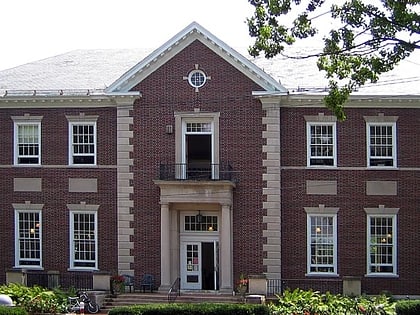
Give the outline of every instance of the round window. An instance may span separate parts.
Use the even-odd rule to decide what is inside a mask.
[[[189,84],[193,87],[198,88],[203,86],[206,82],[206,76],[204,72],[200,70],[194,70],[190,72],[188,78]]]

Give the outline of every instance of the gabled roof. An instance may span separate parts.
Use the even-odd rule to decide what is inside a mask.
[[[59,96],[62,91],[66,94],[84,94],[91,93],[104,94],[105,90],[114,95],[126,91],[153,71],[161,64],[165,62],[192,40],[198,39],[253,80],[265,88],[269,95],[283,94],[287,90],[292,94],[296,95],[321,97],[325,94],[328,83],[324,76],[317,68],[315,59],[290,59],[280,55],[270,59],[266,59],[262,56],[251,58],[246,52],[246,47],[238,47],[241,54],[212,35],[196,23],[192,23],[155,51],[146,47],[139,49],[104,49],[76,50],[60,55],[36,61],[13,68],[0,71],[0,99],[6,95],[33,95],[35,90],[38,96],[41,90],[45,91],[48,96],[54,95]],[[367,84],[354,93],[353,96],[375,95],[375,97],[409,97],[420,99],[420,75],[420,51],[416,51],[409,58],[405,59],[393,70],[382,75],[380,80],[374,84]],[[313,51],[315,47],[295,47],[290,49],[288,55],[295,55]]]
[[[144,59],[129,70],[113,83],[106,89],[106,93],[120,93],[127,92],[167,61],[194,41],[198,40],[248,77],[268,92],[287,93],[287,89],[265,72],[229,46],[205,29],[197,23],[193,22]]]

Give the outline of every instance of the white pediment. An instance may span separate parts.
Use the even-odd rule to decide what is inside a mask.
[[[124,93],[128,92],[135,86],[168,61],[190,44],[196,40],[201,42],[214,52],[268,92],[283,93],[287,93],[287,89],[265,72],[236,51],[209,32],[196,22],[193,22],[129,70],[113,83],[106,89],[106,93]]]

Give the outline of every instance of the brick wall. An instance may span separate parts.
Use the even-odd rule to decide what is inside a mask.
[[[114,108],[34,109],[4,109],[0,111],[0,146],[1,150],[0,159],[0,209],[2,216],[0,223],[0,236],[1,244],[0,265],[2,270],[14,267],[14,211],[12,203],[24,203],[28,201],[34,204],[44,204],[42,211],[43,234],[42,236],[43,264],[45,271],[54,270],[65,272],[69,266],[69,212],[66,204],[78,204],[83,201],[89,204],[96,204],[100,205],[98,212],[98,236],[99,252],[104,254],[99,254],[99,268],[106,271],[115,270],[117,265],[116,194],[116,117]],[[100,167],[68,167],[68,122],[65,115],[79,115],[80,111],[88,115],[98,115],[97,126],[97,163]],[[42,123],[42,166],[36,167],[13,167],[13,121],[10,116],[21,116],[26,113],[36,116],[43,116]],[[96,178],[98,184],[97,193],[72,193],[68,192],[69,178]],[[13,178],[22,178],[29,177],[42,179],[42,192],[13,192]],[[4,281],[4,273],[0,273],[0,282]]]
[[[159,189],[151,180],[157,179],[160,163],[175,163],[175,134],[165,134],[165,125],[174,125],[174,111],[193,111],[195,107],[203,111],[220,112],[220,161],[231,163],[239,181],[234,193],[233,218],[233,238],[234,272],[237,278],[240,273],[262,273],[262,244],[259,240],[262,235],[262,171],[261,106],[251,95],[251,91],[258,89],[253,82],[202,44],[198,42],[194,42],[134,88],[142,92],[142,98],[136,103],[134,116],[135,174],[135,248],[136,262],[135,269],[137,274],[148,272],[158,275],[160,271],[160,216]],[[196,65],[212,78],[197,92],[183,79]]]
[[[308,279],[305,275],[307,271],[306,218],[304,207],[316,207],[320,204],[330,207],[338,207],[338,273],[340,278],[344,276],[356,276],[362,278],[362,291],[370,294],[385,290],[395,294],[404,294],[418,292],[420,276],[416,263],[415,255],[420,249],[420,244],[416,239],[420,214],[418,210],[420,197],[419,185],[420,181],[420,161],[418,157],[420,153],[420,143],[417,131],[419,113],[419,109],[346,108],[348,119],[342,123],[337,123],[338,168],[330,170],[314,169],[306,169],[306,124],[303,115],[316,115],[320,112],[330,115],[325,109],[299,108],[283,108],[281,116],[282,167],[282,245],[282,276],[286,279]],[[397,256],[397,268],[398,278],[366,277],[366,233],[367,220],[364,208],[369,207],[376,208],[379,204],[389,208],[400,208],[397,218],[398,235]],[[367,170],[366,165],[366,123],[362,116],[377,116],[379,112],[389,116],[399,116],[397,123],[398,170]],[[337,195],[306,195],[306,180],[337,180]],[[367,196],[366,191],[366,181],[377,181],[397,181],[397,196]]]

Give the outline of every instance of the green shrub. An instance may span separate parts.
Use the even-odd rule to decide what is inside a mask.
[[[418,300],[401,300],[396,303],[396,314],[399,315],[416,315],[420,314],[420,301]]]
[[[389,298],[383,295],[375,297],[369,297],[363,296],[355,298],[339,295],[335,295],[328,293],[323,294],[313,291],[305,291],[297,288],[293,291],[287,290],[281,295],[279,295],[276,303],[269,305],[273,315],[295,314],[296,315],[341,315],[350,314],[354,315],[358,314],[381,315],[395,315],[395,303],[392,303]]]
[[[27,315],[27,313],[25,310],[25,309],[18,307],[12,307],[0,306],[0,315]]]
[[[152,304],[138,305],[123,307],[118,307],[111,310],[108,314],[111,315],[186,315],[229,315],[233,314],[238,315],[269,315],[269,308],[263,305],[247,304],[226,304],[210,303],[190,304],[176,303],[174,304]]]
[[[38,312],[41,313],[60,313],[66,311],[67,301],[67,295],[63,292],[56,290],[52,291],[38,286],[31,287],[27,287],[23,285],[14,283],[0,286],[0,293],[8,295],[11,297],[16,306],[24,308],[27,312],[32,313]]]

